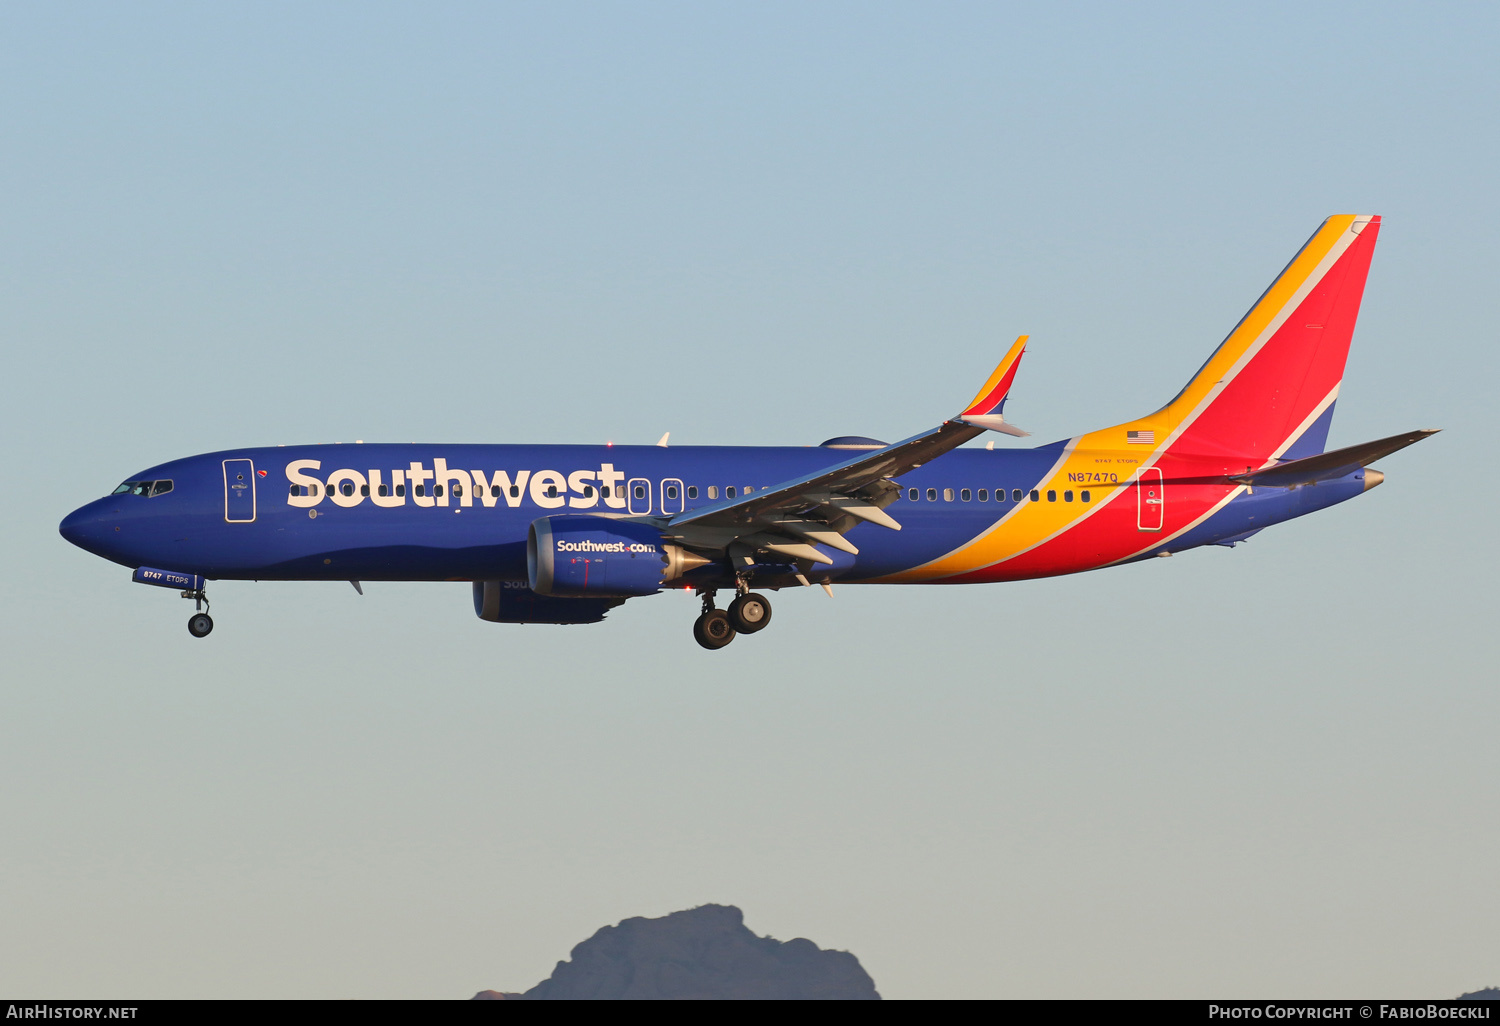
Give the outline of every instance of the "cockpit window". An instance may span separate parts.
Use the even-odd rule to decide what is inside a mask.
[[[158,480],[156,481],[129,481],[123,482],[110,494],[114,495],[129,494],[145,497],[152,497],[172,491],[174,484],[172,480]]]

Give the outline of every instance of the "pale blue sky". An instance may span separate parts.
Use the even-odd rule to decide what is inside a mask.
[[[1500,14],[1480,5],[514,4],[83,4],[11,5],[0,16],[0,412],[9,487],[0,496],[0,824],[0,992],[41,996],[450,996],[531,986],[599,925],[713,901],[742,905],[752,930],[854,950],[887,996],[1448,996],[1500,980],[1496,745],[1493,426]],[[1034,335],[1008,414],[1043,442],[1145,413],[1173,395],[1323,217],[1341,211],[1386,217],[1330,444],[1440,426],[1446,433],[1383,462],[1385,487],[1240,546],[1059,580],[980,588],[854,588],[781,595],[772,629],[713,654],[691,643],[692,600],[679,594],[632,602],[591,628],[482,624],[461,585],[219,584],[211,639],[187,636],[188,605],[61,541],[57,520],[138,469],[172,457],[245,444],[365,440],[640,442],[808,444],[842,432],[902,438],[954,412],[1017,333]]]

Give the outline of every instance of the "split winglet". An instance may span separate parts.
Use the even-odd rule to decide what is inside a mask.
[[[1029,336],[1024,334],[1017,339],[971,402],[955,419],[964,423],[1018,437],[1027,437],[1029,433],[1005,421],[1002,414],[1004,405],[1012,385]]]

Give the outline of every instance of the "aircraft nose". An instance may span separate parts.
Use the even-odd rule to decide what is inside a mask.
[[[73,544],[82,546],[86,525],[88,519],[82,508],[73,512],[63,519],[59,526],[59,531],[63,538]]]
[[[59,526],[59,532],[64,539],[77,546],[91,552],[98,553],[105,529],[97,503],[91,503],[74,511],[62,520]]]

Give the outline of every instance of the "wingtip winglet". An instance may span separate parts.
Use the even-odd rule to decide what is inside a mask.
[[[996,415],[1000,414],[1013,382],[1021,358],[1025,351],[1030,335],[1020,335],[1010,348],[982,387],[960,415],[961,418]]]

